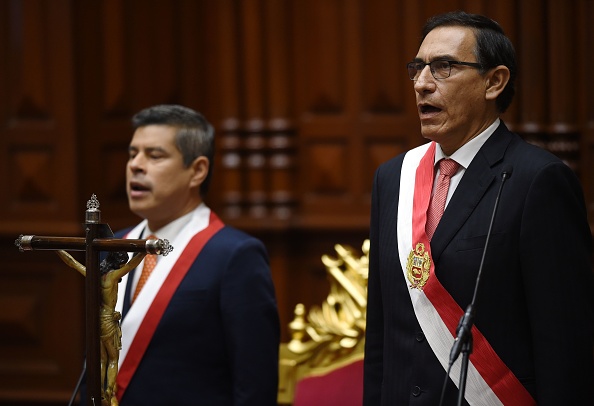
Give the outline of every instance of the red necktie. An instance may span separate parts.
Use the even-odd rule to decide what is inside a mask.
[[[440,172],[433,196],[432,195],[427,214],[426,233],[430,241],[432,237],[444,211],[450,183],[450,179],[457,171],[460,165],[455,161],[451,159],[442,159],[439,163]]]
[[[157,255],[151,254],[147,254],[144,259],[144,263],[141,275],[139,279],[132,299],[132,303],[133,303],[151,274],[157,263]],[[145,239],[155,239],[158,238],[154,235],[150,235]]]

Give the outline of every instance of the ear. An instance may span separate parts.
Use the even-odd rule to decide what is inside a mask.
[[[508,68],[503,65],[499,65],[488,72],[486,76],[486,84],[485,95],[487,100],[495,100],[501,93],[504,89],[508,82],[510,77],[510,73]]]
[[[203,183],[207,176],[209,171],[210,164],[208,158],[204,156],[199,156],[192,162],[191,167],[193,171],[190,182],[190,187],[199,187]]]

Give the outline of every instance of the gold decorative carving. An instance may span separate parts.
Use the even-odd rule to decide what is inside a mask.
[[[308,314],[303,304],[297,304],[294,311],[295,317],[289,324],[292,339],[287,343],[282,343],[280,350],[280,376],[278,400],[280,404],[292,403],[296,383],[305,376],[317,375],[325,373],[363,357],[365,336],[366,318],[369,239],[362,244],[362,255],[355,254],[354,249],[339,244],[335,245],[336,257],[322,255],[322,261],[326,268],[330,281],[330,293],[321,306],[313,306]]]

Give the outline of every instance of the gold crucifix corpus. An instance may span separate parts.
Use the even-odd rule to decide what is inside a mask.
[[[174,249],[167,240],[157,239],[115,239],[109,226],[100,222],[99,203],[94,193],[87,203],[85,227],[86,238],[21,235],[14,243],[21,251],[40,250],[54,250],[66,264],[85,276],[86,314],[87,406],[116,406],[117,402],[114,391],[121,345],[120,314],[115,310],[118,292],[118,285],[120,278],[136,267],[147,254],[166,255]],[[85,266],[74,259],[66,250],[86,251]],[[109,252],[105,259],[99,264],[101,250]],[[137,253],[128,262],[128,252]]]

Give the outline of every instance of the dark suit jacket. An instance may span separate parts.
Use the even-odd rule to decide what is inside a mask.
[[[261,242],[227,225],[208,241],[176,291],[158,326],[145,354],[120,402],[121,406],[172,405],[249,405],[253,406],[276,405],[278,378],[279,323],[274,291],[265,248]],[[127,299],[124,305],[124,316],[130,305]],[[130,289],[127,285],[127,298]]]
[[[438,279],[463,310],[471,300],[497,192],[501,184],[501,171],[510,164],[513,168],[512,176],[504,185],[483,270],[477,301],[475,324],[504,362],[541,405],[594,405],[593,325],[594,291],[591,264],[591,239],[581,187],[572,170],[551,154],[527,143],[507,129],[502,123],[473,159],[451,199],[431,241],[432,254]],[[364,391],[365,405],[438,405],[445,373],[425,339],[415,315],[399,261],[396,232],[400,171],[403,159],[402,154],[379,167],[374,180],[370,235],[371,239]],[[456,405],[457,389],[450,380],[445,405]]]

